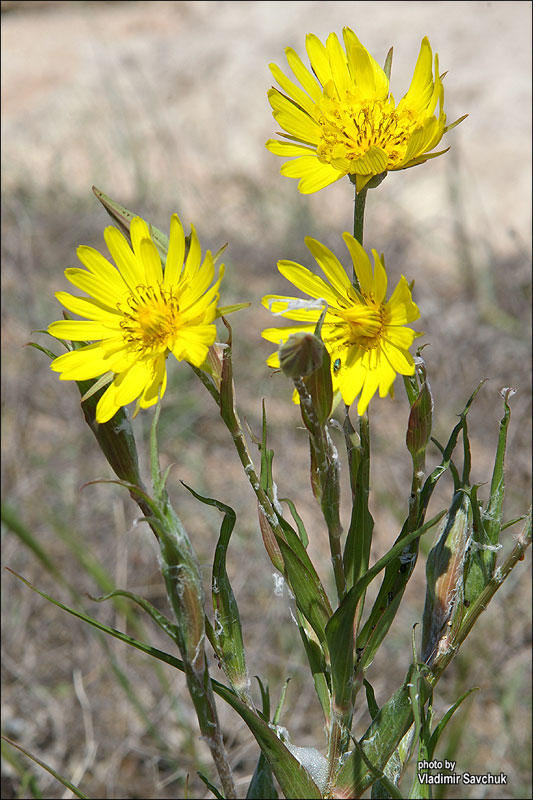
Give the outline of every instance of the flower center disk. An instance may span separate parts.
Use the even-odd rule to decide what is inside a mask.
[[[321,135],[317,150],[318,157],[322,162],[329,163],[340,158],[353,160],[364,156],[372,146],[379,147],[387,154],[390,168],[400,162],[404,157],[411,134],[416,126],[416,121],[408,110],[398,112],[392,99],[384,101],[361,102],[348,92],[344,101],[325,96],[319,103]]]
[[[160,287],[155,288],[151,286],[138,286],[135,293],[130,295],[127,301],[128,310],[120,309],[123,314],[123,319],[120,325],[124,333],[124,338],[128,345],[132,346],[138,351],[144,353],[162,352],[172,348],[176,333],[179,327],[179,306],[178,301],[171,291],[165,291]]]

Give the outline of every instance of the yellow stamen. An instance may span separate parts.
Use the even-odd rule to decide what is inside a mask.
[[[124,333],[124,339],[127,344],[134,347],[141,353],[147,353],[162,352],[172,348],[177,331],[180,326],[179,317],[179,304],[177,299],[171,291],[166,291],[159,287],[155,288],[151,286],[137,286],[135,294],[131,294],[127,301],[128,311],[121,310],[123,314],[123,319],[120,325]]]
[[[386,101],[360,101],[348,92],[344,101],[324,96],[319,105],[319,123],[321,127],[321,137],[317,149],[319,160],[325,163],[341,158],[353,160],[364,156],[373,145],[381,148],[388,156],[388,168],[392,168],[401,162],[405,155],[410,136],[418,123],[409,110],[397,111],[392,98]]]

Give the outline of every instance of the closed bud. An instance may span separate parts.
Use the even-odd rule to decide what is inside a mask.
[[[440,524],[434,544],[427,557],[426,568],[427,589],[423,620],[422,645],[422,659],[428,663],[432,663],[436,655],[447,646],[448,636],[455,614],[462,605],[465,561],[472,534],[472,517],[469,498],[464,492],[460,491],[455,495],[450,508]]]
[[[280,573],[284,574],[284,563],[281,551],[264,508],[259,503],[258,508],[258,514],[260,527],[264,545],[268,555],[273,565]]]
[[[214,381],[216,388],[220,391],[222,377],[223,359],[223,352],[226,345],[216,342],[209,347],[208,354],[204,363],[203,368],[210,374]]]
[[[414,461],[424,455],[427,446],[430,440],[432,430],[433,408],[433,400],[431,390],[424,373],[424,379],[417,398],[412,404],[410,413],[406,438],[407,447]]]
[[[303,332],[291,335],[286,342],[281,345],[279,353],[280,366],[285,375],[290,378],[296,378],[307,377],[317,370],[322,364],[325,348],[321,340],[316,335],[309,333]]]
[[[97,391],[91,391],[91,386],[96,382],[91,380],[77,381],[78,389],[82,395],[81,405],[85,420],[91,429],[103,453],[116,475],[121,479],[142,488],[143,486],[140,476],[136,445],[130,419],[125,408],[121,407],[108,422],[96,423],[96,405],[106,388],[101,388]]]

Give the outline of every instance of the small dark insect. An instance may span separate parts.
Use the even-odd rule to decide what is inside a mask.
[[[333,373],[336,375],[338,372],[341,366],[341,359],[339,358],[337,358],[334,363],[333,366]]]
[[[394,592],[390,591],[387,596],[387,601],[389,605],[392,603],[393,599],[393,593]]]

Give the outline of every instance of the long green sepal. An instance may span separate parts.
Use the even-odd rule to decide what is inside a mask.
[[[92,188],[94,194],[104,207],[113,221],[122,232],[125,235],[129,238],[130,225],[132,220],[139,215],[132,211],[122,206],[94,186]],[[158,250],[160,257],[165,264],[169,245],[168,237],[150,223],[148,223],[150,234]]]

